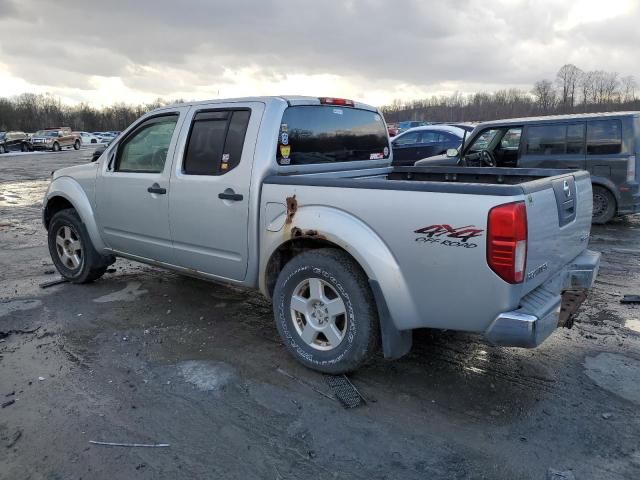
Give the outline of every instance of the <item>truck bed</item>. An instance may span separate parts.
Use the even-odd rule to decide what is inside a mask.
[[[444,167],[392,167],[385,169],[357,170],[342,170],[338,172],[326,172],[315,174],[287,174],[267,177],[264,182],[285,185],[311,185],[327,187],[383,189],[388,190],[401,190],[482,195],[510,196],[535,192],[550,187],[549,178],[570,175],[577,179],[590,176],[588,172],[562,169],[479,168],[442,166]]]
[[[360,253],[373,255],[388,266],[384,273],[375,276],[390,294],[391,311],[399,312],[397,319],[399,329],[427,327],[474,331],[484,331],[499,312],[517,309],[525,296],[552,279],[586,249],[591,223],[591,184],[588,172],[562,170],[446,167],[399,167],[269,176],[264,181],[262,202],[282,205],[295,199],[295,211],[289,210],[288,222],[281,221],[282,228],[266,231],[261,241],[268,243],[301,232],[308,232]],[[493,207],[514,202],[525,202],[528,234],[524,282],[517,284],[507,284],[490,269],[486,259],[488,216]],[[431,236],[428,232],[439,226],[439,232],[453,232],[471,228],[478,234],[466,242],[453,235]],[[336,231],[345,232],[345,238],[337,239],[330,237]],[[275,225],[274,217],[266,210],[262,212]],[[382,260],[385,251],[391,252],[386,260]]]

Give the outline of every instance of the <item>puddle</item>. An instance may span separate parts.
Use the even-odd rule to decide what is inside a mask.
[[[638,319],[628,319],[630,320],[626,320],[624,326],[629,329],[634,331],[640,333],[640,320]]]
[[[625,399],[640,405],[640,361],[619,354],[609,353],[601,353],[594,357],[586,357],[584,364],[585,368],[585,374],[600,387],[613,393]]]
[[[5,316],[17,311],[23,311],[32,309],[40,307],[43,303],[39,300],[11,300],[13,301],[0,302],[0,317]]]
[[[234,369],[227,364],[222,362],[202,361],[189,361],[178,364],[178,373],[183,377],[186,382],[190,383],[202,391],[220,391],[236,377]]]
[[[140,296],[148,292],[146,291],[148,290],[140,289],[142,283],[138,282],[128,282],[126,287],[121,290],[93,299],[93,302],[99,303],[118,302],[128,302],[136,300]]]

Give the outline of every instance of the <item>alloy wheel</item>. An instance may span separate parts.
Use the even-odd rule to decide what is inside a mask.
[[[315,349],[326,351],[336,348],[343,340],[347,331],[347,314],[344,302],[332,285],[320,278],[308,278],[299,283],[293,291],[290,308],[294,326],[299,336],[306,344]]]

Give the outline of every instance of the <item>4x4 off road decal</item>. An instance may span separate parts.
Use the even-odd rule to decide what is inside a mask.
[[[443,246],[469,248],[477,248],[477,244],[469,240],[483,235],[484,230],[471,225],[460,227],[453,227],[447,224],[436,224],[415,230],[414,233],[419,234],[414,241],[429,244],[438,244]]]

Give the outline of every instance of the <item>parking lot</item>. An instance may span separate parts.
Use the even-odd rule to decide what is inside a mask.
[[[491,347],[478,336],[449,332],[416,331],[412,353],[395,362],[379,359],[349,377],[368,402],[348,411],[335,400],[324,376],[300,366],[285,350],[276,331],[270,304],[257,292],[193,279],[121,259],[104,278],[90,285],[59,284],[43,290],[39,284],[57,278],[46,247],[46,233],[41,224],[40,205],[52,170],[88,161],[93,149],[52,153],[8,154],[0,156],[0,431],[0,479],[213,478],[265,479],[342,478],[545,479],[553,470],[582,479],[640,479],[640,305],[621,305],[622,294],[640,294],[640,218],[625,218],[592,229],[590,248],[603,253],[600,275],[572,330],[561,329],[536,350]],[[167,447],[136,448],[95,445],[89,441],[162,444]],[[473,278],[459,290],[473,289]]]

